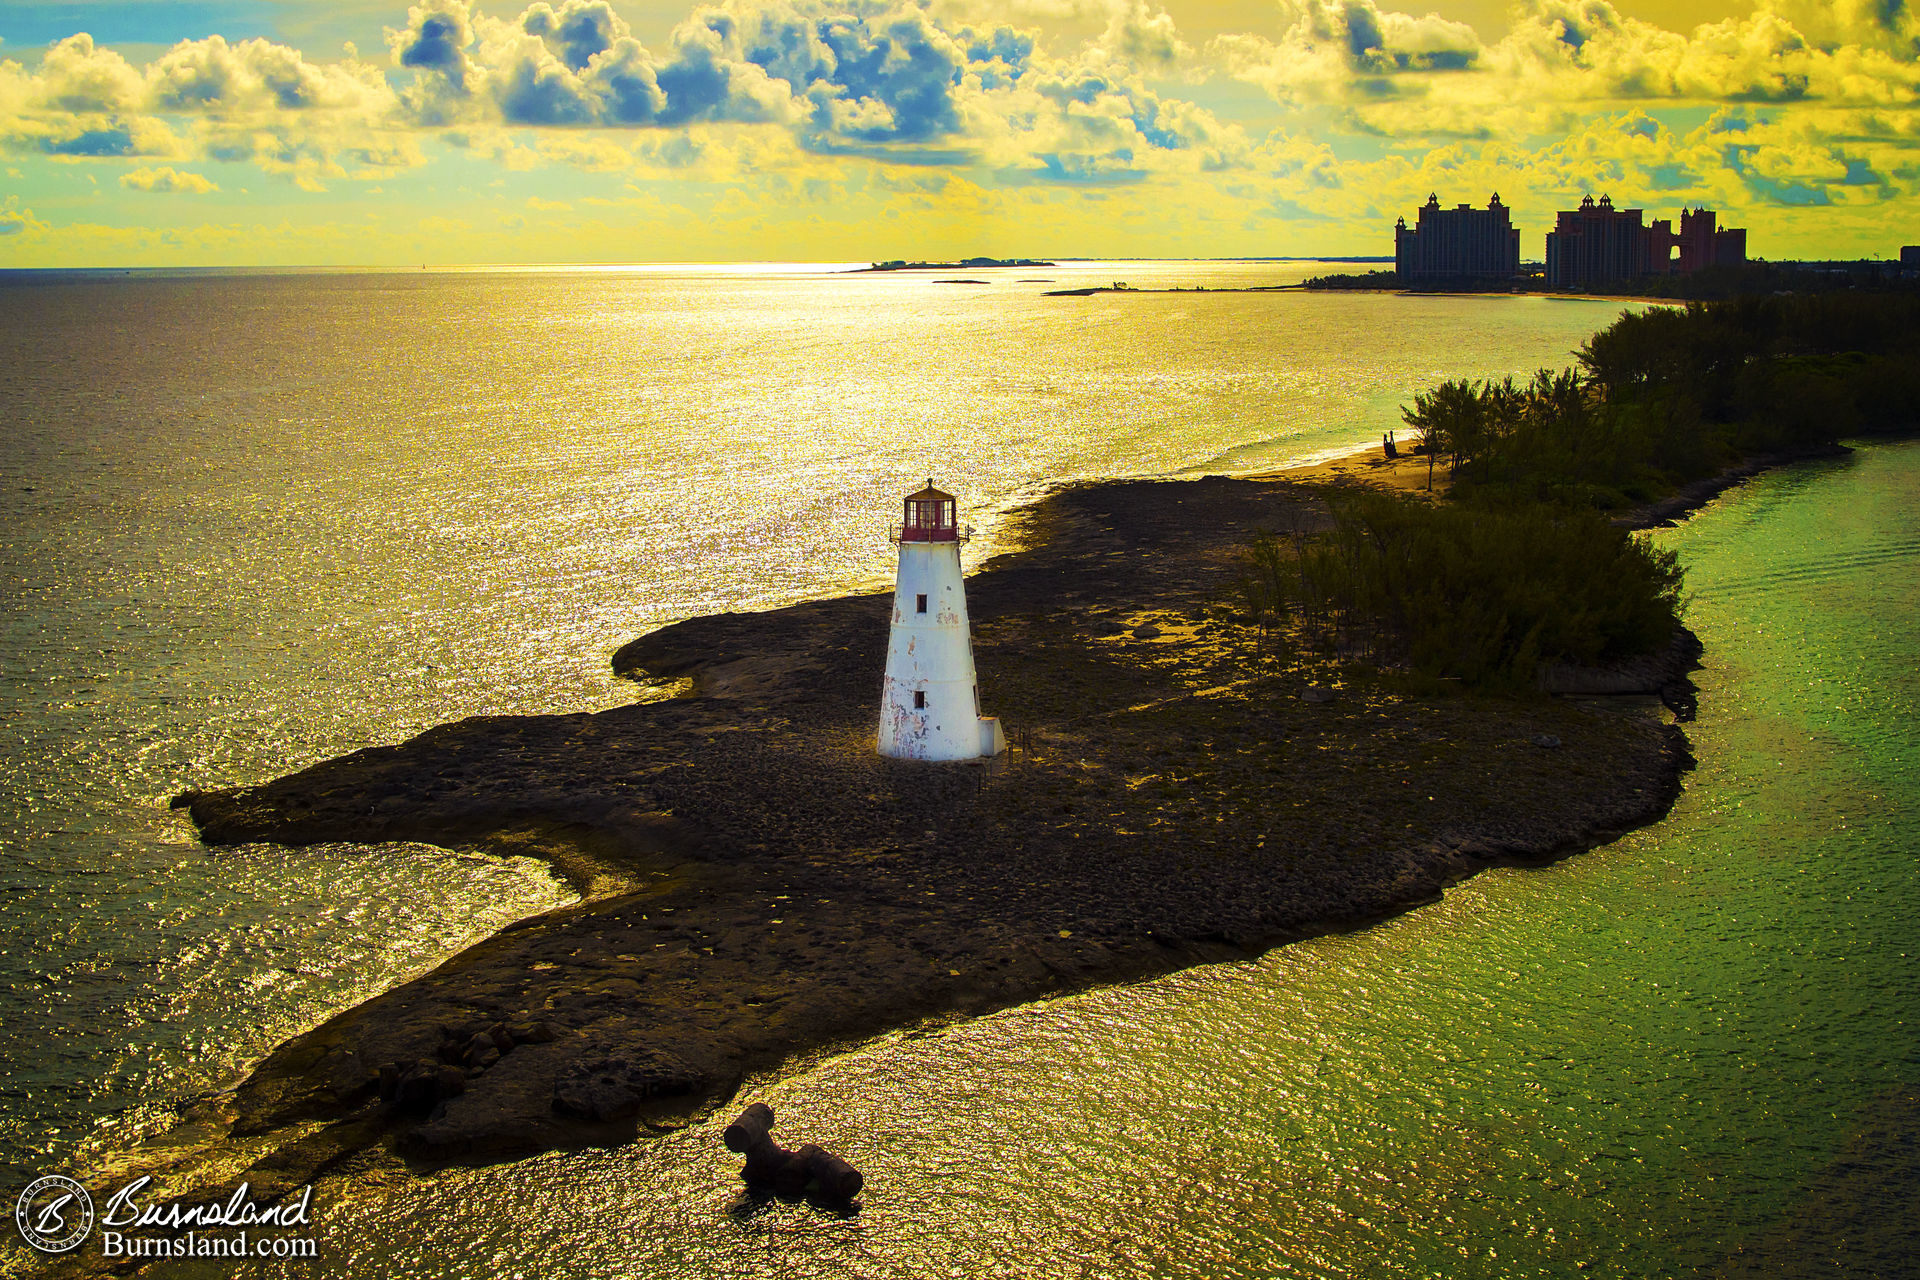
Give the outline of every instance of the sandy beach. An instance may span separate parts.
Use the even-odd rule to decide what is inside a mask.
[[[1363,485],[1408,492],[1430,490],[1436,494],[1445,494],[1449,484],[1445,464],[1438,464],[1430,470],[1427,456],[1411,454],[1411,441],[1399,444],[1399,457],[1389,459],[1379,444],[1358,447],[1349,452],[1308,464],[1254,475],[1250,479],[1314,485]]]

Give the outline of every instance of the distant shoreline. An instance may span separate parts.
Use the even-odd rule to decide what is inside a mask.
[[[956,261],[940,262],[899,260],[874,263],[870,266],[854,269],[846,274],[932,271],[989,270],[1014,268],[1027,269],[1057,268],[1058,263],[1047,260],[972,258]]]
[[[1119,285],[1093,286],[1046,291],[1042,296],[1053,297],[1086,296],[1111,293],[1123,294],[1262,293],[1288,291],[1304,291],[1304,286],[1299,284],[1282,284],[1284,285],[1157,287],[1140,288]]]
[[[1141,287],[1112,285],[1080,287],[1045,291],[1044,297],[1080,297],[1106,294],[1229,294],[1295,292],[1319,295],[1366,294],[1411,297],[1481,298],[1491,299],[1538,298],[1549,300],[1681,306],[1684,300],[1633,295],[1552,292],[1531,290],[1503,291],[1468,291],[1424,290],[1395,286],[1372,288],[1315,289],[1302,282],[1276,285],[1234,286]]]

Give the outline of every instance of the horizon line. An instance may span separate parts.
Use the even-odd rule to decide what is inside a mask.
[[[709,259],[699,260],[572,262],[486,262],[303,264],[234,263],[211,265],[0,266],[0,276],[71,273],[194,272],[245,271],[278,272],[547,271],[621,271],[648,272],[690,268],[728,268],[742,270],[771,270],[800,268],[830,273],[835,269],[852,274],[898,274],[900,270],[874,273],[871,267],[890,259]],[[1149,256],[1133,257],[1038,255],[1053,264],[1078,266],[1167,262],[1173,263],[1300,262],[1319,263],[1394,262],[1392,255],[1364,254],[1336,254],[1328,255],[1234,255],[1211,257]],[[908,259],[928,263],[928,269],[966,266],[965,260]]]

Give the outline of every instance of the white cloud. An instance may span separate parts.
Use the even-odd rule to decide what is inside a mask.
[[[98,48],[89,35],[77,34],[51,46],[32,70],[13,61],[0,62],[0,145],[73,160],[135,157],[160,160],[250,161],[311,188],[323,177],[345,176],[340,157],[352,158],[370,175],[423,162],[420,149],[394,118],[399,100],[377,67],[354,59],[317,65],[291,47],[257,39],[230,43],[220,36],[178,43],[139,70],[116,52]]]
[[[44,231],[48,225],[35,217],[31,209],[22,207],[17,197],[8,195],[0,206],[0,237],[10,237],[32,232]]]
[[[1573,128],[1596,104],[1765,102],[1872,105],[1907,112],[1920,106],[1920,67],[1889,52],[1886,41],[1824,44],[1795,26],[1795,15],[1823,7],[1783,2],[1681,34],[1623,14],[1606,0],[1522,0],[1505,35],[1489,45],[1459,24],[1380,9],[1370,0],[1282,0],[1291,22],[1279,41],[1253,35],[1222,36],[1213,49],[1230,73],[1262,88],[1281,103],[1335,105],[1353,128],[1397,138],[1532,136]],[[1856,17],[1822,23],[1822,30],[1886,28]],[[1885,5],[1852,5],[1862,12]]]
[[[1911,60],[1920,49],[1920,11],[1904,0],[1761,0],[1759,7],[1798,29],[1825,50],[1837,50],[1851,46],[1895,54]]]
[[[162,166],[158,168],[142,167],[121,175],[119,181],[122,186],[146,192],[203,194],[218,190],[218,186],[201,174]]]

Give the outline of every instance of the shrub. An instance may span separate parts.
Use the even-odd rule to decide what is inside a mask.
[[[1672,552],[1659,552],[1590,511],[1537,504],[1509,509],[1425,503],[1379,492],[1337,492],[1329,496],[1334,528],[1289,554],[1271,534],[1256,540],[1247,553],[1248,604],[1268,628],[1286,619],[1306,641],[1403,664],[1428,677],[1456,678],[1475,686],[1526,686],[1543,660],[1585,664],[1652,651],[1666,644],[1679,620],[1681,571]]]

